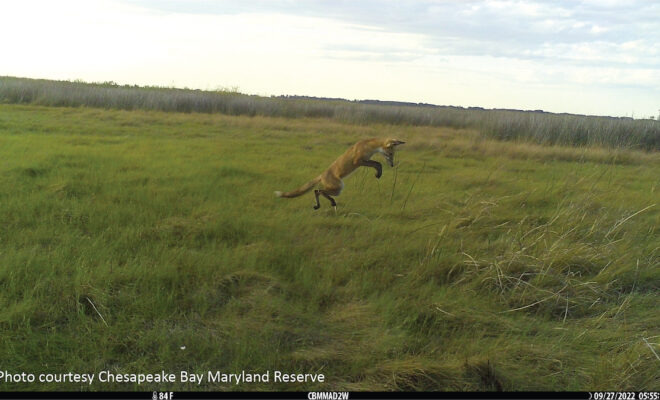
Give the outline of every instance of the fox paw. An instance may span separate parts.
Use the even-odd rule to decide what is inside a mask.
[[[320,205],[316,205],[312,208],[315,210],[319,209],[320,207]]]

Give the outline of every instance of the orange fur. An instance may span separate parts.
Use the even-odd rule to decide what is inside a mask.
[[[320,184],[321,188],[315,190],[316,202],[315,210],[319,208],[320,204],[318,200],[320,194],[328,199],[333,207],[337,206],[334,200],[331,196],[338,196],[341,192],[344,185],[342,180],[360,166],[368,166],[376,169],[376,177],[379,179],[382,173],[382,168],[381,164],[370,159],[374,154],[379,153],[383,155],[390,166],[393,166],[393,159],[395,146],[406,143],[396,139],[386,138],[373,138],[360,141],[353,145],[330,165],[331,166],[318,176],[299,188],[289,192],[275,192],[277,197],[291,198],[300,196]]]

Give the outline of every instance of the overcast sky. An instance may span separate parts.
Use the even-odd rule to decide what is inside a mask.
[[[244,93],[267,95],[291,94],[358,99],[393,100],[491,108],[543,109],[548,111],[604,115],[646,117],[657,114],[660,107],[660,2],[639,0],[535,1],[483,0],[358,1],[118,0],[0,1],[2,49],[0,53],[0,75],[200,88],[204,89],[235,88]]]

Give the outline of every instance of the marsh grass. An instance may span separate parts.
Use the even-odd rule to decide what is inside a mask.
[[[483,138],[510,141],[518,141],[548,145],[577,146],[592,146],[627,149],[660,150],[660,121],[550,113],[538,111],[492,110],[443,106],[421,105],[396,105],[380,102],[358,102],[292,97],[266,97],[246,95],[233,90],[208,91],[154,87],[121,86],[112,82],[92,84],[81,82],[38,80],[8,77],[0,77],[0,102],[15,104],[29,104],[68,107],[92,107],[128,110],[153,110],[175,112],[219,113],[229,115],[261,116],[295,118],[326,118],[336,121],[360,125],[383,124],[461,128],[476,129]]]
[[[378,124],[358,125],[326,119],[299,119],[15,105],[0,105],[0,326],[2,368],[11,372],[92,372],[227,371],[325,373],[325,384],[165,385],[96,384],[92,386],[0,383],[2,390],[651,390],[660,386],[658,290],[660,283],[660,205],[658,201],[658,154],[625,149],[548,146],[483,139],[476,130]],[[363,137],[393,135],[407,142],[397,155],[397,168],[385,167],[380,181],[364,168],[347,178],[336,215],[326,202],[315,212],[311,195],[295,199],[274,199],[272,191],[294,189],[324,169],[349,145]]]

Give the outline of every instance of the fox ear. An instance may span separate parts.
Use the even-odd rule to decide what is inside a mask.
[[[388,139],[386,147],[389,148],[402,144],[406,143],[405,142],[395,139]]]

